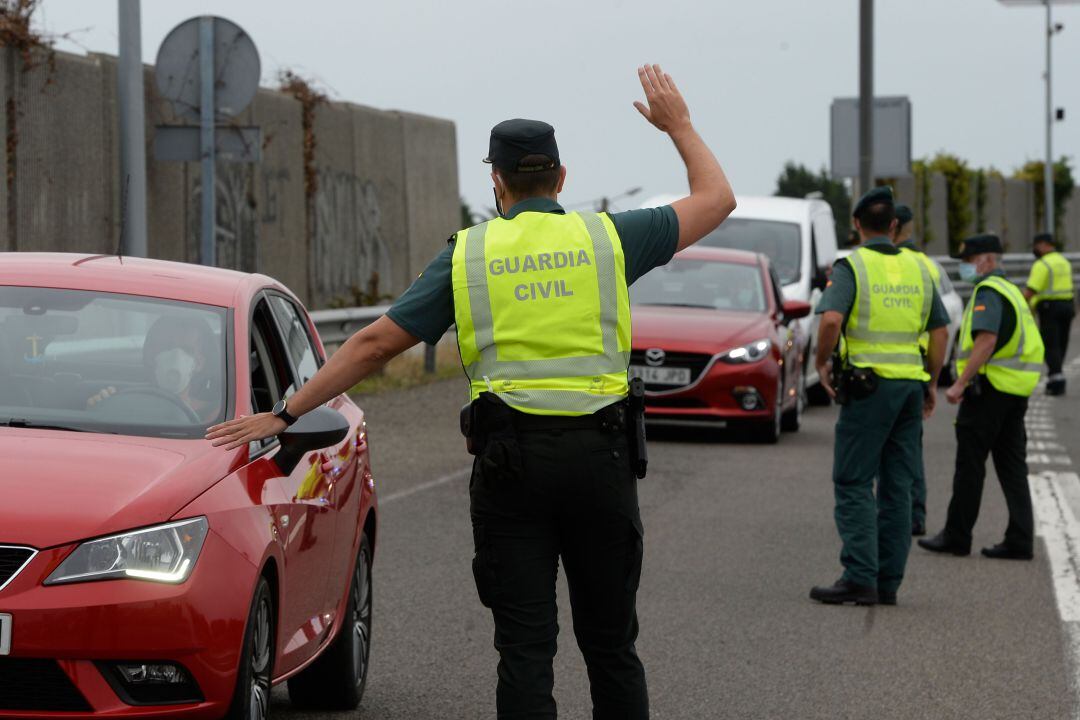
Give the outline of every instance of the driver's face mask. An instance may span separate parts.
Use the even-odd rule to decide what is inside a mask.
[[[185,391],[189,386],[197,364],[196,358],[182,349],[176,348],[159,354],[155,357],[155,380],[159,387],[175,394],[179,394]]]

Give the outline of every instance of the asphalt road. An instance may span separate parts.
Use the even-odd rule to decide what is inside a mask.
[[[1080,636],[1060,621],[1047,545],[1040,541],[1035,561],[1028,563],[934,556],[914,546],[897,607],[864,608],[821,606],[807,599],[809,587],[839,577],[839,544],[832,518],[831,457],[835,408],[810,409],[800,433],[785,435],[777,447],[748,444],[724,436],[666,432],[652,435],[650,475],[639,486],[646,537],[646,555],[639,601],[641,632],[638,648],[648,672],[653,718],[1068,718],[1075,710],[1070,637]],[[369,417],[374,468],[382,505],[380,535],[376,554],[373,664],[359,717],[377,719],[494,718],[495,661],[490,616],[477,600],[470,569],[472,550],[465,471],[471,461],[455,428],[466,385],[450,381],[398,393],[359,398]],[[942,399],[940,409],[925,429],[931,533],[943,525],[954,454],[952,423],[956,411]],[[560,586],[562,641],[556,663],[556,695],[562,718],[591,717],[585,669],[573,639],[565,585]],[[1036,427],[1055,426],[1065,453],[1040,456],[1031,473],[1068,463],[1080,429],[1080,364],[1073,363],[1072,396],[1039,403]],[[1005,507],[991,469],[974,547],[997,543],[1006,524]],[[288,717],[349,717],[293,713],[283,688],[276,689],[274,713]]]

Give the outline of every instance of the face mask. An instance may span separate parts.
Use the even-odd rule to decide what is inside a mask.
[[[975,265],[967,262],[961,262],[958,268],[959,277],[966,282],[972,283],[980,276]]]
[[[155,359],[155,379],[158,387],[178,395],[187,389],[191,381],[197,362],[195,358],[184,350],[177,348],[159,354]]]

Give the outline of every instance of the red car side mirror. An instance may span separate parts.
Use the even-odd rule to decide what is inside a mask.
[[[796,319],[805,317],[809,315],[811,311],[811,305],[805,301],[797,300],[784,300],[782,307],[783,314],[785,319]]]

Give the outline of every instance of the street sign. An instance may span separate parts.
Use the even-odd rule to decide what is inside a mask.
[[[873,120],[873,177],[878,178],[899,177],[911,175],[912,142],[911,137],[912,117],[910,100],[903,96],[875,98]],[[859,100],[855,98],[836,98],[831,105],[831,173],[834,178],[857,178],[859,174]]]
[[[200,264],[216,266],[216,193],[204,190],[216,188],[215,173],[219,147],[225,151],[223,159],[254,163],[261,155],[259,128],[218,127],[218,121],[236,116],[250,104],[258,90],[260,63],[258,53],[249,35],[233,22],[215,16],[205,15],[185,21],[171,31],[159,49],[155,70],[155,79],[160,93],[171,102],[177,115],[187,119],[200,121],[198,126],[159,127],[155,140],[155,152],[158,159],[184,161],[197,160],[201,161],[201,184]]]
[[[222,119],[236,116],[248,106],[257,93],[261,71],[259,55],[251,37],[235,23],[220,17],[209,17],[213,34],[213,101],[216,118]],[[189,120],[200,120],[201,96],[200,67],[200,22],[204,19],[196,17],[181,23],[167,35],[159,50],[155,67],[155,81],[161,95],[172,103],[177,115]]]
[[[257,127],[219,126],[215,129],[215,155],[218,160],[230,162],[256,163],[261,161],[261,129]],[[157,160],[195,162],[200,160],[202,155],[201,142],[201,128],[197,126],[158,126],[155,133],[154,144],[154,153]]]

